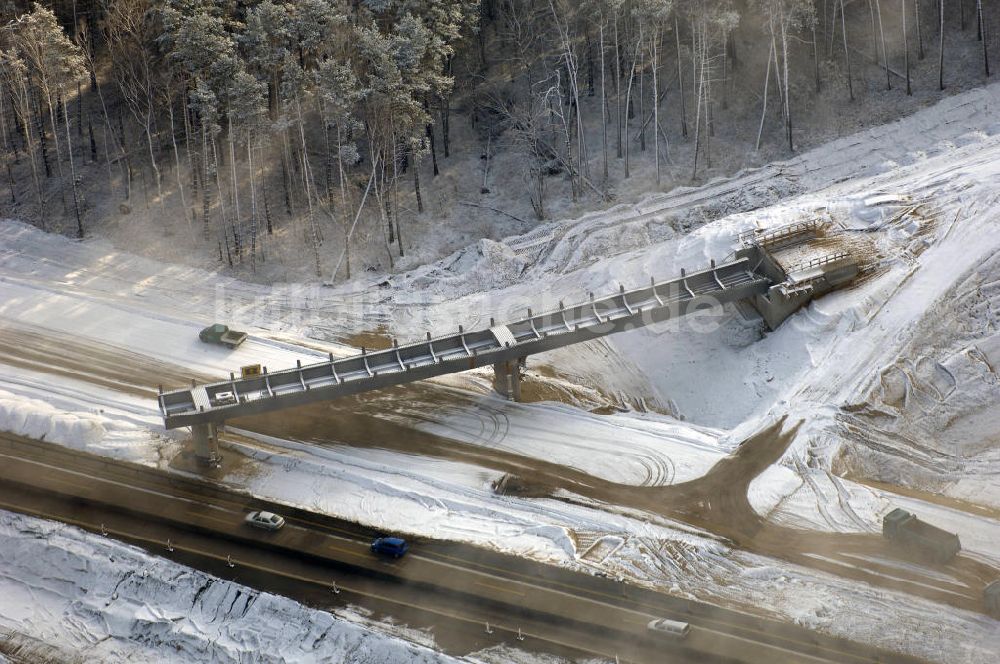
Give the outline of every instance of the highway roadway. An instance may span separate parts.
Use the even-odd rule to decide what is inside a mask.
[[[432,631],[438,646],[457,655],[505,643],[522,649],[571,657],[602,657],[623,662],[914,662],[918,660],[794,626],[682,599],[598,577],[456,543],[413,540],[411,553],[399,561],[382,560],[369,551],[370,540],[380,534],[364,526],[257,499],[224,485],[103,458],[6,434],[0,434],[0,508],[69,523],[140,545],[148,550],[255,588],[281,593],[322,608],[357,604],[376,615]],[[266,509],[285,515],[288,524],[274,534],[250,528],[242,520],[251,509]],[[680,642],[650,633],[646,623],[662,616],[691,623],[690,637]]]

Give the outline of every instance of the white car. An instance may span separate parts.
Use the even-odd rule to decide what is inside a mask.
[[[671,620],[663,618],[650,621],[647,626],[649,630],[661,633],[666,636],[677,639],[683,639],[687,637],[691,628],[688,623]]]
[[[216,406],[236,404],[238,402],[235,394],[231,391],[216,392],[212,400]]]
[[[286,520],[282,517],[273,513],[265,511],[255,511],[248,514],[245,521],[248,525],[266,530],[275,531],[283,527]]]

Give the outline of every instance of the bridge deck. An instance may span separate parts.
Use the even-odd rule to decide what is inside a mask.
[[[535,315],[503,325],[496,325],[489,329],[459,333],[338,359],[243,379],[231,380],[160,394],[159,404],[167,429],[214,422],[320,401],[461,371],[542,352],[680,316],[715,303],[732,302],[766,292],[772,282],[752,269],[748,257],[735,261],[670,280],[596,299],[577,305]],[[237,402],[223,406],[216,396],[224,392],[233,392]]]

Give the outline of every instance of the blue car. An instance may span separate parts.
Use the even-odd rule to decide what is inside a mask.
[[[406,554],[409,549],[409,544],[401,538],[395,537],[381,537],[376,539],[372,542],[371,549],[373,553],[392,557],[397,559]]]

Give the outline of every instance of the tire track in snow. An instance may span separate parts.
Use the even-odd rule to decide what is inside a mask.
[[[877,530],[858,516],[850,503],[850,496],[838,477],[828,470],[824,470],[827,476],[837,493],[838,497],[838,501],[845,514],[863,531],[868,532],[877,532]]]

